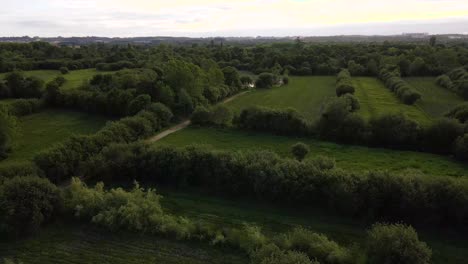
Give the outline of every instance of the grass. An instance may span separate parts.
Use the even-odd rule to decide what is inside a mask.
[[[134,234],[127,232],[110,232],[88,225],[55,223],[40,231],[38,235],[27,239],[0,243],[0,262],[3,257],[20,260],[24,263],[59,263],[122,264],[140,263],[189,264],[203,264],[207,263],[214,264],[222,263],[227,264],[242,264],[248,262],[246,258],[237,252],[210,246],[205,243],[182,242],[145,235]]]
[[[47,110],[34,114],[19,118],[17,131],[13,139],[13,151],[7,159],[0,162],[0,165],[9,164],[28,161],[36,154],[41,151],[67,139],[73,134],[90,134],[95,132],[101,128],[107,120],[103,117],[79,112],[63,110]]]
[[[422,99],[417,102],[417,106],[424,110],[427,114],[434,118],[441,117],[447,112],[455,106],[464,102],[463,98],[452,92],[439,86],[435,82],[436,78],[432,77],[415,77],[411,78],[406,78],[404,79],[422,94]]]
[[[331,76],[310,76],[306,77],[290,77],[290,80],[289,84],[281,87],[275,87],[271,89],[258,89],[241,96],[226,104],[229,107],[236,112],[238,112],[247,107],[254,106],[261,106],[275,108],[286,108],[291,107],[296,109],[309,119],[314,120],[319,117],[322,105],[328,98],[335,97],[335,77]]]
[[[468,176],[468,165],[455,161],[449,157],[426,153],[407,151],[401,151],[377,148],[370,148],[359,146],[343,145],[306,138],[294,138],[236,130],[226,129],[204,128],[190,127],[170,135],[154,144],[165,145],[184,146],[196,143],[208,145],[215,149],[230,150],[270,150],[275,152],[284,157],[293,157],[290,153],[290,147],[296,142],[301,141],[309,145],[311,152],[307,158],[311,158],[320,155],[331,157],[335,159],[338,167],[345,169],[359,172],[377,170],[386,170],[391,172],[400,173],[409,172],[426,174],[429,176],[448,176],[463,177]]]
[[[431,121],[431,117],[417,105],[405,105],[388,89],[384,85],[381,81],[375,78],[366,77],[353,78],[356,89],[355,94],[359,100],[361,105],[360,114],[369,119],[385,113],[402,112],[412,119],[417,121],[423,125],[429,124]]]
[[[86,69],[70,71],[68,74],[63,75],[57,70],[40,70],[24,71],[25,76],[33,76],[37,77],[41,79],[46,83],[50,81],[59,76],[63,76],[67,80],[61,89],[71,89],[76,88],[81,85],[83,81],[91,79],[94,75],[99,74],[110,73],[103,71],[98,71],[93,68],[91,69]],[[3,79],[7,73],[0,73],[0,79]]]
[[[335,216],[310,208],[297,208],[283,205],[254,202],[248,199],[242,200],[236,199],[214,198],[203,194],[191,192],[182,192],[170,190],[163,190],[164,199],[162,200],[164,207],[173,213],[184,215],[192,219],[200,219],[223,226],[238,226],[243,223],[251,223],[261,226],[266,234],[270,235],[289,230],[295,226],[304,226],[313,231],[324,234],[343,245],[350,246],[356,242],[363,248],[366,231],[370,224]],[[447,230],[429,231],[418,229],[419,235],[433,250],[433,259],[435,264],[464,263],[468,257],[468,242],[462,236]]]

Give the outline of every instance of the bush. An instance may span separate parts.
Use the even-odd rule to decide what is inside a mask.
[[[372,135],[373,143],[380,146],[390,147],[405,148],[413,149],[419,145],[422,131],[418,123],[409,119],[402,113],[394,114],[396,113],[388,113],[375,118],[371,119],[370,123],[370,127]]]
[[[354,94],[355,90],[351,80],[351,76],[348,70],[344,69],[339,72],[339,73],[337,77],[336,86],[336,95],[339,97],[346,94]]]
[[[397,74],[395,72],[391,72],[386,69],[382,69],[379,74],[379,78],[385,83],[386,87],[396,94],[399,99],[404,103],[410,105],[414,104],[417,101],[422,98],[421,94],[405,81]]]
[[[43,101],[39,99],[17,99],[9,104],[8,107],[8,112],[10,115],[19,116],[23,116],[38,112],[43,109],[44,105]]]
[[[282,249],[302,252],[306,253],[309,258],[318,260],[321,263],[328,264],[351,264],[355,262],[351,253],[348,249],[340,246],[335,242],[328,239],[325,235],[317,234],[303,228],[296,228],[288,233],[279,237],[278,239],[278,244]]]
[[[240,116],[235,118],[234,123],[240,128],[265,132],[268,132],[281,135],[307,135],[310,130],[310,126],[303,116],[294,109],[279,110],[261,107],[250,107],[241,111]]]
[[[5,158],[7,157],[12,145],[12,138],[14,134],[15,124],[15,119],[10,116],[2,109],[0,109],[0,160]]]
[[[258,88],[272,88],[276,81],[276,77],[271,73],[262,73],[260,74],[259,74],[255,83],[255,86]]]
[[[454,152],[456,157],[460,160],[463,161],[468,161],[468,134],[464,134],[464,135],[458,138],[455,142]]]
[[[446,117],[450,118],[454,118],[458,120],[459,122],[464,123],[467,121],[468,121],[468,103],[463,103],[456,106],[445,114]]]
[[[61,74],[68,74],[69,73],[69,69],[66,67],[60,67],[59,72],[60,70]]]
[[[151,103],[151,98],[149,95],[145,94],[144,95],[140,95],[135,98],[131,101],[130,102],[128,106],[128,115],[134,115],[143,110],[147,108]]]
[[[320,264],[316,261],[311,261],[307,255],[303,253],[294,251],[284,251],[274,244],[268,244],[257,250],[252,254],[251,259],[251,264]]]
[[[21,235],[31,233],[37,231],[41,225],[48,222],[52,217],[54,213],[60,206],[60,194],[58,188],[47,180],[31,176],[26,177],[15,177],[4,181],[0,188],[0,231],[14,235]]]
[[[437,120],[431,124],[428,128],[424,130],[424,140],[423,145],[426,150],[437,153],[449,154],[453,151],[455,141],[458,137],[463,135],[464,130],[464,126],[455,119],[442,118]]]
[[[30,76],[32,77],[25,77],[22,73],[18,72],[14,72],[7,74],[5,78],[7,88],[11,93],[11,97],[18,98],[39,98],[42,96],[42,92],[44,84],[42,80],[36,77]]]
[[[285,85],[289,84],[289,77],[287,76],[283,76],[282,79],[282,83]]]
[[[432,252],[424,242],[420,242],[416,231],[411,227],[400,224],[389,225],[385,224],[375,224],[368,233],[367,241],[368,247],[367,252],[369,264],[391,264],[395,263],[404,264],[427,264],[431,263],[431,258]]]
[[[147,111],[154,113],[156,115],[160,122],[162,127],[165,127],[169,125],[173,117],[173,114],[171,110],[165,105],[161,103],[153,103],[147,107]]]
[[[302,161],[305,157],[310,151],[309,146],[301,142],[298,142],[291,147],[291,151],[294,156],[298,161]]]
[[[197,125],[207,125],[211,123],[211,113],[206,107],[202,106],[197,106],[192,114],[191,119],[192,124]]]

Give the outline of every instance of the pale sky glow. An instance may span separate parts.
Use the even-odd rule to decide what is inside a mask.
[[[431,33],[468,33],[468,0],[251,0],[77,0],[1,0],[0,17],[0,36],[20,36],[24,35],[55,36],[155,36],[249,36],[266,35],[270,36],[301,35],[373,34],[395,34],[406,32],[421,31]]]

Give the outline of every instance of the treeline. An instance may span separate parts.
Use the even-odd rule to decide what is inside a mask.
[[[339,73],[337,77],[336,84],[336,95],[339,97],[345,94],[354,94],[355,90],[355,88],[352,82],[351,76],[349,71],[346,69],[342,69]]]
[[[366,238],[366,245],[360,248],[356,247],[350,248],[340,245],[324,235],[316,233],[301,227],[297,227],[287,232],[267,235],[257,226],[245,224],[239,227],[227,227],[215,225],[201,220],[195,221],[191,219],[167,213],[161,205],[161,197],[152,189],[145,190],[137,184],[130,192],[117,187],[106,191],[103,184],[99,183],[93,188],[89,188],[77,178],[72,179],[70,187],[62,190],[46,180],[32,176],[12,178],[0,184],[0,233],[3,238],[13,238],[31,234],[38,231],[41,227],[58,218],[65,220],[74,218],[112,230],[124,230],[168,237],[180,240],[192,240],[206,242],[213,246],[227,246],[238,249],[250,259],[251,264],[316,264],[320,263],[331,264],[349,264],[356,263],[361,259],[367,259],[367,263],[376,264],[389,259],[398,259],[399,264],[430,264],[432,251],[425,243],[420,241],[416,232],[412,227],[400,224],[376,224],[369,229]]]
[[[465,179],[447,178],[432,178],[409,174],[404,176],[390,174],[383,172],[374,172],[359,174],[335,168],[333,163],[325,159],[314,159],[301,162],[294,160],[281,158],[271,152],[219,152],[196,146],[175,149],[170,147],[156,147],[143,144],[126,144],[122,145],[111,145],[83,165],[83,175],[93,180],[105,180],[110,182],[135,180],[146,183],[154,183],[177,187],[196,187],[212,193],[242,197],[249,197],[274,202],[315,206],[323,208],[340,215],[360,218],[370,221],[403,221],[416,225],[442,225],[464,230],[468,215],[468,183]]]
[[[412,105],[417,102],[421,98],[421,94],[399,76],[397,72],[386,69],[382,69],[379,74],[379,78],[385,83],[386,87],[392,91],[402,102],[408,105]]]
[[[451,71],[446,75],[445,74],[440,76],[436,79],[436,83],[439,85],[456,93],[463,97],[464,99],[468,99],[468,73],[465,68],[458,68]]]

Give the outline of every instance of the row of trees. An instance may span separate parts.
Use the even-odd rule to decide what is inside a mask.
[[[392,91],[402,102],[409,105],[413,105],[415,103],[420,99],[422,95],[409,84],[400,77],[397,72],[388,70],[384,68],[379,72],[379,78],[385,83],[386,87]]]
[[[271,152],[220,152],[197,146],[176,149],[169,147],[152,147],[144,144],[110,145],[83,166],[88,168],[84,174],[92,180],[121,181],[131,181],[135,180],[178,187],[188,186],[199,188],[212,193],[253,198],[283,203],[309,205],[321,207],[338,214],[365,219],[369,221],[404,221],[417,225],[445,225],[464,230],[464,224],[468,219],[468,180],[452,178],[432,178],[409,174],[402,176],[379,172],[357,174],[334,167],[332,163],[322,159],[308,159],[301,162],[289,159],[284,159]]]
[[[226,227],[211,224],[201,220],[197,221],[167,213],[161,205],[161,197],[152,189],[145,190],[137,184],[130,192],[117,187],[106,191],[103,184],[99,183],[93,188],[89,188],[77,178],[73,179],[69,188],[61,190],[47,180],[32,176],[11,178],[0,184],[0,234],[10,237],[34,233],[42,226],[59,217],[65,219],[73,217],[113,230],[118,229],[166,236],[184,240],[192,240],[208,242],[213,246],[228,246],[239,249],[247,255],[253,264],[319,264],[348,264],[355,263],[362,258],[367,258],[367,263],[376,264],[395,259],[401,264],[430,264],[432,252],[425,243],[420,241],[415,230],[411,227],[400,224],[376,224],[368,232],[364,249],[344,247],[326,237],[301,227],[297,227],[287,232],[267,236],[258,226],[246,224],[239,227]]]
[[[350,72],[346,69],[342,69],[339,73],[337,77],[336,84],[336,95],[339,97],[345,94],[354,94],[355,90],[355,88],[352,82]]]
[[[468,99],[468,73],[465,68],[458,68],[451,71],[446,75],[445,74],[440,76],[436,79],[436,83],[439,85],[456,93],[463,97],[463,98]]]

